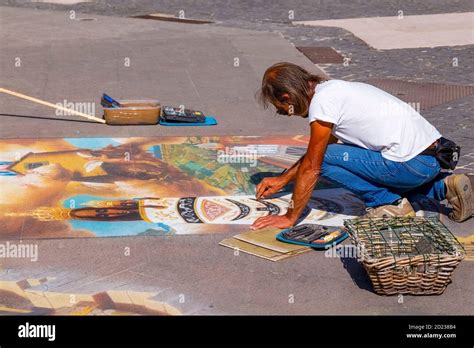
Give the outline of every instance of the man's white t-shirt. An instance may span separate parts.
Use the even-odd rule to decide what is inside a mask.
[[[433,126],[408,104],[382,90],[368,84],[357,82],[351,82],[339,80],[330,80],[316,85],[315,92],[309,107],[309,122],[320,120],[334,124],[332,134],[344,143],[354,145],[371,150],[380,152],[384,158],[398,162],[404,162],[412,159],[442,136]]]

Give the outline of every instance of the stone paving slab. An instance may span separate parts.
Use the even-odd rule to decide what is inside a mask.
[[[279,59],[298,63],[317,73],[322,72],[278,34],[220,27],[98,16],[96,21],[86,22],[71,20],[67,13],[39,11],[4,7],[0,11],[2,26],[0,37],[2,44],[0,86],[55,103],[63,101],[94,104],[97,117],[101,117],[100,97],[104,91],[118,99],[159,99],[163,105],[184,105],[217,117],[220,125],[211,127],[108,126],[90,122],[76,117],[66,117],[81,122],[58,121],[34,117],[58,118],[54,110],[6,95],[0,95],[2,107],[0,138],[41,137],[194,135],[205,134],[295,134],[308,132],[307,121],[279,117],[276,123],[273,111],[263,109],[255,99],[264,70],[276,61],[273,54],[279,51]],[[15,66],[16,58],[20,59],[21,66]]]
[[[66,10],[74,9],[79,12],[118,16],[127,16],[149,14],[158,12],[177,16],[184,10],[185,17],[208,20],[231,21],[237,18],[244,21],[252,21],[289,23],[293,20],[305,20],[370,17],[375,16],[396,16],[401,9],[407,15],[449,13],[467,12],[474,10],[474,3],[470,0],[364,0],[270,0],[248,1],[213,0],[201,0],[197,1],[179,0],[132,1],[124,0],[96,0],[81,3],[71,6],[60,4],[27,2],[23,0],[0,0],[0,4],[31,8]],[[288,18],[292,10],[293,19]]]
[[[59,292],[90,293],[112,289],[145,292],[159,292],[153,299],[169,304],[184,314],[358,314],[366,315],[390,314],[472,314],[474,303],[472,298],[474,269],[472,261],[462,262],[454,273],[453,281],[441,296],[404,296],[400,304],[398,296],[380,296],[373,293],[364,270],[353,259],[327,258],[323,252],[311,252],[279,262],[267,261],[242,253],[235,257],[233,250],[218,245],[219,241],[231,235],[225,233],[221,235],[195,236],[118,238],[70,240],[51,240],[39,242],[39,261],[32,267],[30,260],[6,260],[2,266],[2,273],[8,268],[8,278],[1,274],[1,279],[16,281],[26,278],[35,278],[39,269],[50,270],[39,275],[43,277],[48,273],[55,275],[55,279],[48,291]],[[130,246],[131,255],[148,254],[148,262],[135,262],[122,266],[123,270],[117,265],[107,271],[105,260],[127,264],[123,249]],[[60,286],[60,280],[73,280],[75,276],[78,280],[66,286]],[[75,253],[74,262],[68,260],[67,253]],[[95,277],[97,265],[101,265],[101,274]],[[78,277],[78,272],[90,277],[84,280]],[[60,242],[63,248],[58,252]],[[289,302],[291,294],[294,302]],[[59,270],[66,271],[62,276]]]
[[[327,20],[305,21],[295,21],[294,24],[313,26],[339,27],[350,31],[360,38],[373,48],[380,49],[395,49],[429,47],[446,46],[471,45],[474,44],[474,12],[424,15],[403,15],[403,10],[400,14],[388,17],[376,17],[347,19]]]

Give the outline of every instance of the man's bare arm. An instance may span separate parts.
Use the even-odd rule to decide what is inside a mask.
[[[333,125],[330,123],[316,121],[311,123],[311,137],[307,152],[300,162],[296,170],[295,179],[296,183],[293,194],[293,206],[289,209],[285,215],[268,215],[257,219],[250,227],[253,231],[270,226],[276,227],[281,229],[293,226],[297,221],[308,201],[316,184],[320,174],[325,151],[330,138],[331,130]],[[258,184],[262,186],[257,189],[257,198],[262,196],[265,189],[265,185]]]
[[[300,162],[296,171],[295,180],[296,182],[292,198],[293,202],[293,207],[289,209],[286,215],[292,221],[296,222],[309,200],[320,175],[324,154],[331,137],[331,132],[333,124],[319,121],[311,122],[311,137],[307,152]]]
[[[286,179],[288,183],[294,181],[296,177],[298,169],[299,169],[301,163],[306,155],[305,153],[297,162],[296,162],[282,174]],[[338,138],[336,137],[332,134],[331,133],[328,142],[328,144],[338,143]],[[331,125],[331,130],[332,128],[332,123]]]

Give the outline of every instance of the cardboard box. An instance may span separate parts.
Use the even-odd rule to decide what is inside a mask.
[[[124,100],[119,102],[125,107],[117,108],[104,108],[104,118],[109,125],[149,125],[158,124],[160,115],[161,105],[157,100]]]

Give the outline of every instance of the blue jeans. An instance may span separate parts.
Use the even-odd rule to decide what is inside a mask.
[[[322,168],[322,176],[348,189],[361,197],[369,207],[391,204],[402,197],[408,197],[421,194],[440,201],[445,199],[445,186],[443,180],[447,175],[440,173],[441,168],[435,157],[426,155],[419,155],[407,162],[397,162],[386,159],[380,153],[355,146],[343,144],[332,144],[327,146]]]

